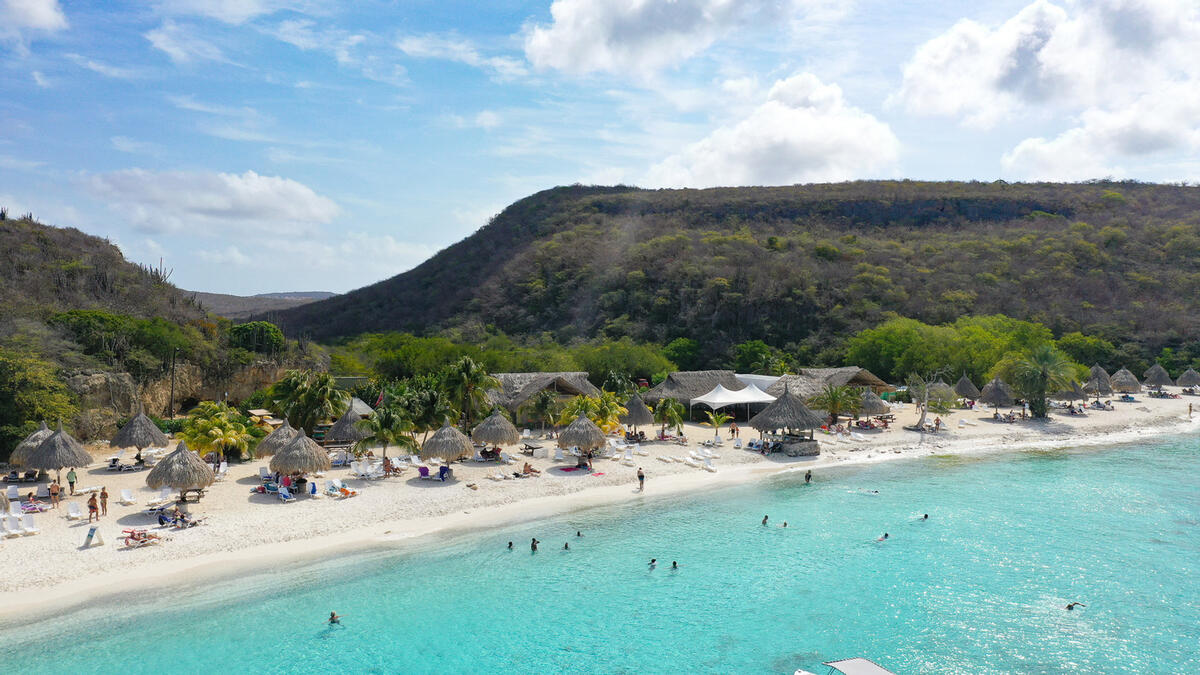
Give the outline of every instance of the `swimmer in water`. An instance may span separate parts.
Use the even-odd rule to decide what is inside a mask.
[[[563,551],[564,550],[569,550],[569,543],[564,543]]]
[[[886,531],[882,536],[877,539],[876,541],[884,541],[888,539],[889,539],[889,535]]]
[[[929,515],[927,513],[923,515],[922,520],[927,520],[929,519]]]
[[[581,531],[577,531],[576,536],[578,537],[582,537]]]
[[[676,570],[678,569],[678,565],[676,561],[673,561],[672,564],[671,568],[672,570]]]
[[[805,476],[805,482],[806,484],[811,483],[812,475],[812,474],[811,470],[807,470]]]
[[[650,570],[652,570],[656,568],[656,557],[655,559],[651,559],[648,566]]]
[[[509,541],[507,545],[508,550],[512,550],[513,548],[513,542],[511,541]]]
[[[536,552],[538,549],[538,544],[540,543],[536,538],[532,538],[531,541],[531,551]]]
[[[1086,607],[1086,605],[1082,603],[1078,602],[1071,602],[1066,606],[1066,610],[1071,611],[1077,606],[1082,607]]]
[[[761,522],[762,526],[766,526],[768,522],[768,516],[766,515],[765,514]]]
[[[783,528],[787,528],[788,527],[788,523],[785,521],[784,521],[781,527]]]
[[[332,625],[335,624],[340,624],[341,616],[337,615],[335,611],[331,611],[330,618],[329,616],[328,623]]]

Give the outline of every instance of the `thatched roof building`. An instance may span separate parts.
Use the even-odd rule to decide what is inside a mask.
[[[1182,387],[1191,387],[1200,386],[1200,373],[1190,367],[1178,378],[1176,385]]]
[[[1148,386],[1160,389],[1165,386],[1174,386],[1174,382],[1164,367],[1156,363],[1144,373],[1143,379],[1143,383]]]
[[[1072,381],[1067,389],[1051,394],[1050,398],[1069,401],[1084,400],[1087,398],[1087,394],[1080,386],[1078,382]]]
[[[472,431],[471,437],[475,441],[496,446],[505,445],[516,445],[520,440],[520,434],[514,425],[497,409],[491,415],[476,426]]]
[[[1088,379],[1083,386],[1083,390],[1087,393],[1098,397],[1111,395],[1113,391],[1111,383],[1111,379],[1107,371],[1098,364],[1096,364],[1090,369]]]
[[[85,467],[92,463],[92,458],[77,440],[64,431],[60,422],[56,431],[46,438],[38,447],[28,454],[23,463],[25,468],[46,471],[58,471],[66,467]]]
[[[302,432],[292,427],[289,422],[285,419],[282,425],[277,428],[260,441],[255,448],[255,452],[256,456],[261,457],[273,455],[282,449],[298,436],[302,435]]]
[[[971,400],[979,399],[980,391],[965,374],[958,380],[954,388],[954,392],[960,397]]]
[[[875,393],[869,389],[865,389],[863,394],[858,411],[859,415],[867,416],[887,414],[891,412],[891,407]]]
[[[181,490],[206,488],[215,481],[215,476],[211,467],[198,456],[187,448],[186,443],[181,441],[175,450],[168,454],[156,464],[147,476],[146,483],[152,489],[167,487]]]
[[[500,381],[500,386],[487,392],[489,403],[494,406],[498,405],[514,412],[541,391],[551,391],[564,397],[584,396],[595,397],[600,395],[600,390],[590,383],[585,372],[538,372],[536,373],[497,373],[492,375]]]
[[[331,465],[328,452],[315,441],[304,434],[300,434],[272,456],[269,466],[271,471],[287,475],[299,473],[304,474],[325,471],[329,469]]]
[[[1113,374],[1110,380],[1113,391],[1121,393],[1137,393],[1141,391],[1141,386],[1135,375],[1126,368],[1124,368]]]
[[[606,439],[603,433],[593,422],[583,415],[579,415],[569,426],[560,433],[557,443],[560,448],[578,447],[582,450],[592,450],[606,445]]]
[[[738,391],[747,386],[738,380],[734,372],[730,370],[707,370],[705,371],[681,371],[670,373],[664,381],[642,394],[642,398],[652,405],[664,399],[671,398],[679,401],[686,405],[690,405],[691,400],[702,396],[710,392],[719,384],[731,391]]]
[[[110,442],[110,447],[119,448],[135,448],[140,451],[150,447],[167,447],[170,443],[168,437],[142,411],[134,417],[120,429]]]
[[[364,419],[351,406],[326,432],[323,439],[324,445],[352,445],[371,436],[370,432],[357,426]]]
[[[794,393],[785,385],[781,394],[748,422],[749,426],[761,432],[765,432],[783,429],[792,431],[809,430],[818,428],[825,423],[825,417],[807,407],[801,398]]]
[[[653,424],[654,420],[653,414],[645,404],[640,396],[636,394],[629,399],[625,406],[627,412],[623,415],[619,416],[619,421],[623,424],[635,427],[640,426]]]
[[[30,454],[40,446],[43,441],[50,437],[53,433],[43,421],[38,429],[33,432],[18,444],[11,453],[8,462],[11,466],[24,466]]]
[[[346,412],[356,414],[360,419],[364,419],[370,416],[374,413],[374,409],[369,405],[357,397],[352,397]]]
[[[786,389],[803,398],[809,398],[819,393],[829,385],[838,386],[850,386],[870,389],[877,393],[891,389],[888,384],[866,369],[854,366],[836,368],[803,368],[796,374],[781,376],[774,384],[767,388],[766,393],[779,397]]]
[[[1014,396],[1010,387],[997,376],[982,389],[979,400],[994,407],[1009,406],[1013,404]]]
[[[469,438],[456,428],[446,423],[425,442],[419,453],[420,458],[424,460],[436,457],[448,462],[454,461],[473,455],[473,446]]]

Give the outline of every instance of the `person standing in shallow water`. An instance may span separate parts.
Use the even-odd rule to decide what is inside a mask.
[[[807,470],[805,476],[805,483],[807,484],[811,483],[812,476],[812,472],[811,470]]]
[[[538,549],[538,545],[540,542],[535,538],[531,538],[531,551],[535,553]]]
[[[639,491],[644,491],[645,475],[642,467],[639,467],[637,471],[637,477],[639,485]]]
[[[764,516],[761,522],[762,525],[765,526],[768,524],[768,515],[764,515]]]

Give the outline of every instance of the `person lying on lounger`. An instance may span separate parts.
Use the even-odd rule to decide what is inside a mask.
[[[521,472],[526,475],[539,475],[541,471],[533,467],[530,463],[526,462]]]

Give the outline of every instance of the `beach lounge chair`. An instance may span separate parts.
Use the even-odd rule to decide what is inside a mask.
[[[118,501],[119,504],[128,506],[137,502],[131,489],[121,489]]]
[[[0,519],[0,522],[3,526],[3,536],[8,537],[16,537],[21,536],[22,532],[17,517],[12,515],[8,515]]]
[[[708,471],[715,473],[717,470],[713,463],[712,458],[708,458],[704,460],[703,468]]]
[[[673,463],[671,459],[669,457],[663,456],[658,456],[657,459],[665,463]]]
[[[35,526],[33,514],[28,513],[23,516],[22,523],[22,535],[31,535],[40,533],[40,529]]]
[[[472,461],[479,463],[483,463],[487,461],[482,456],[478,448],[476,448],[474,454]]]
[[[20,497],[19,492],[19,487],[16,485],[9,485],[7,488],[7,497],[10,502],[15,501],[19,501]]]
[[[78,520],[84,517],[79,505],[78,502],[69,502],[67,505],[67,513],[66,518],[70,520]]]
[[[504,464],[509,465],[513,464],[517,461],[514,459],[505,452],[502,452],[500,456],[501,460]]]
[[[742,442],[743,441],[739,438],[735,440],[733,448],[737,449],[742,449],[743,445]]]
[[[448,465],[444,465],[439,468],[437,479],[443,482],[452,477],[452,470]]]
[[[295,497],[290,493],[290,490],[286,487],[280,486],[277,495],[280,500],[286,502],[290,502],[295,501]]]
[[[562,448],[558,448],[555,450],[554,461],[559,462],[567,461],[565,459],[564,453]]]
[[[423,480],[427,480],[436,478],[430,473],[429,467],[425,466],[418,467],[419,478]]]
[[[48,500],[50,497],[49,489],[48,485],[39,485],[36,492],[37,499],[44,499]]]
[[[273,482],[274,480],[274,475],[270,472],[268,467],[259,467],[259,478],[262,483]]]
[[[641,456],[648,456],[650,455],[649,451],[643,448],[640,444],[636,444],[633,449],[635,454]]]
[[[633,456],[633,452],[631,448],[627,448],[625,451],[621,461],[623,464],[631,466],[635,463]]]
[[[228,471],[228,464],[226,461],[222,461],[219,466],[218,470],[215,474],[215,481],[223,481],[227,477]]]
[[[530,429],[526,428],[527,429],[523,429],[521,436],[522,439],[532,439],[532,433]]]

